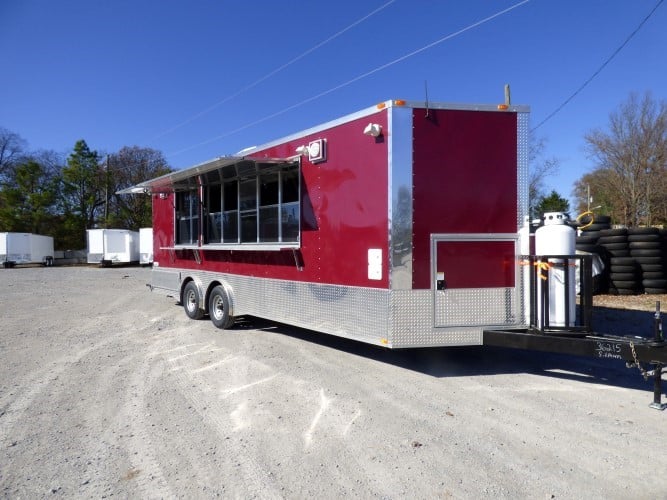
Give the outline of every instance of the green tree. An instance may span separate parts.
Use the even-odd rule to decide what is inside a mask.
[[[616,111],[611,113],[607,130],[596,129],[588,133],[585,137],[590,157],[594,160],[593,178],[597,183],[595,187],[595,196],[610,201],[611,215],[617,222],[629,226],[663,224],[667,222],[667,196],[665,192],[667,172],[667,102],[657,101],[648,92],[641,98],[633,93]],[[581,199],[583,189],[591,180],[590,176],[587,182],[580,181],[577,186],[578,204],[587,204],[585,197]]]
[[[86,244],[86,230],[95,227],[98,221],[105,202],[104,190],[105,186],[105,173],[100,164],[100,159],[97,151],[91,151],[84,140],[78,140],[75,145],[73,153],[69,155],[66,166],[62,169],[61,208],[64,218],[63,223],[69,238],[75,248],[84,248]]]
[[[599,170],[595,170],[591,172],[583,175],[574,185],[574,194],[577,206],[577,213],[583,213],[590,210],[597,214],[606,214],[611,216],[612,223],[616,223],[622,218],[621,215],[626,212],[623,207],[623,200],[611,195],[614,191],[608,181],[610,181],[603,171]]]
[[[6,175],[6,184],[0,192],[0,231],[25,232],[52,235],[56,209],[58,181],[55,171],[33,157],[13,166]]]
[[[152,207],[150,195],[145,194],[129,195],[117,195],[117,191],[127,188],[149,179],[171,172],[172,170],[168,165],[162,153],[153,149],[135,146],[123,148],[118,152],[107,157],[107,197],[105,203],[106,227],[116,227],[126,229],[137,230],[142,227],[152,227]]]
[[[550,194],[540,198],[539,202],[535,205],[535,215],[541,218],[546,212],[562,212],[569,213],[569,201],[561,196],[553,189]]]

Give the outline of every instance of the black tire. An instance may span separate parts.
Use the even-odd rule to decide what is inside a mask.
[[[631,249],[631,255],[635,257],[661,257],[662,253],[661,249]]]
[[[619,288],[617,291],[617,295],[637,295],[638,293],[639,292],[635,289],[623,289]]]
[[[630,228],[627,228],[627,235],[646,235],[659,234],[660,231],[659,228],[653,227],[634,227]]]
[[[634,266],[638,263],[637,262],[634,258],[630,257],[611,257],[610,262],[611,266],[619,265],[622,266],[630,266],[630,265]]]
[[[612,283],[615,288],[619,290],[624,289],[629,289],[634,290],[638,288],[638,284],[636,280],[611,280]]]
[[[208,307],[209,315],[212,322],[217,328],[224,329],[230,328],[234,323],[234,318],[230,315],[229,299],[225,290],[220,284],[219,286],[214,287],[209,296]]]
[[[646,279],[642,280],[642,285],[646,288],[667,288],[667,279]]]
[[[600,239],[598,243],[601,246],[608,250],[629,250],[628,243],[626,242],[606,242],[600,241],[603,239]]]
[[[640,267],[643,273],[665,273],[665,269],[663,265],[661,264],[640,264]]]
[[[627,229],[625,228],[611,229],[608,228],[600,231],[600,237],[610,236],[614,236],[627,235]]]
[[[577,242],[575,246],[576,250],[578,250],[591,253],[601,254],[605,252],[604,248],[599,245],[595,244],[591,244],[581,243]]]
[[[607,224],[607,225],[611,223],[611,216],[607,215],[594,215],[592,220],[596,223],[603,224]],[[587,217],[582,217],[582,220],[590,221],[590,216],[585,216]]]
[[[583,227],[583,231],[596,231],[609,230],[609,224],[605,223],[594,223],[590,225],[589,225],[584,228]]]
[[[590,231],[586,229],[582,230],[581,231],[580,237],[593,238],[597,240],[600,236],[600,231],[598,230],[592,230]]]
[[[615,264],[612,264],[609,268],[609,272],[613,274],[614,273],[635,273],[639,272],[640,267],[636,265],[632,266],[619,266]]]
[[[647,294],[667,294],[667,288],[649,288],[645,287],[643,291]]]
[[[182,298],[182,304],[186,314],[190,319],[197,320],[201,319],[204,315],[204,311],[200,306],[200,298],[198,288],[194,282],[190,280],[186,285],[183,291]]]
[[[655,265],[662,264],[663,260],[662,256],[637,256],[633,257],[640,266],[649,265]]]
[[[626,245],[628,244],[627,240],[627,236],[623,235],[618,235],[616,236],[600,236],[598,239],[598,243],[606,247],[608,244],[622,244]]]
[[[633,241],[628,243],[629,248],[633,251],[639,249],[661,249],[663,244],[659,241]]]
[[[577,245],[582,244],[594,244],[598,241],[598,237],[597,235],[589,236],[584,233],[582,235],[578,236],[577,236],[575,241]]]
[[[643,281],[644,280],[659,280],[666,279],[667,275],[662,271],[658,271],[660,272],[642,272],[641,276]]]
[[[652,234],[628,234],[627,238],[629,242],[649,242],[658,241],[658,242],[662,241],[662,236],[657,233]]]
[[[613,269],[609,276],[611,280],[615,283],[622,282],[635,282],[638,277],[638,273],[634,272],[624,273],[616,272]]]
[[[629,249],[619,249],[621,250],[613,249],[607,249],[607,252],[613,257],[629,257],[630,253]]]
[[[639,267],[635,265],[634,266],[630,265],[616,265],[612,264],[610,267],[610,273],[612,274],[625,273],[631,273],[635,274],[639,271]]]

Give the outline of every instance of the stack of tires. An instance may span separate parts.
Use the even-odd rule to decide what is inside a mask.
[[[650,227],[628,228],[627,236],[630,255],[636,263],[640,274],[639,281],[640,286],[643,292],[649,294],[662,294],[667,293],[667,273],[663,265],[664,261],[664,240],[663,236],[658,228]]]
[[[604,270],[602,274],[593,277],[593,293],[598,294],[607,292],[609,279],[609,260],[607,252],[599,243],[601,232],[610,229],[610,217],[600,215],[591,220],[590,216],[583,217],[580,221],[580,229],[579,234],[576,238],[575,243],[576,250],[595,254],[599,255],[602,259],[604,264]]]
[[[609,285],[608,292],[611,294],[622,295],[633,295],[639,293],[641,289],[641,278],[640,269],[635,259],[631,256],[628,238],[628,231],[625,227],[618,229],[609,229],[601,231],[598,241],[599,245],[603,248],[607,257],[609,272]]]

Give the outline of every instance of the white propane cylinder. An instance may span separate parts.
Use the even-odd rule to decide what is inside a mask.
[[[574,326],[576,311],[576,296],[575,267],[569,264],[566,269],[563,259],[549,259],[549,265],[548,270],[544,269],[538,270],[539,273],[547,274],[549,287],[549,326],[563,327],[568,326]],[[567,215],[560,212],[546,212],[544,216],[544,225],[538,228],[535,233],[535,250],[536,256],[555,255],[575,255],[575,230],[567,224]],[[543,323],[541,316],[543,308],[541,304],[542,290],[545,280],[537,278],[538,306],[537,316],[539,325]],[[566,298],[569,305],[569,321],[566,325]],[[566,272],[568,273],[568,289],[566,290],[565,282]]]

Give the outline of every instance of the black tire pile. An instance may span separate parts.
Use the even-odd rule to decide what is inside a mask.
[[[647,227],[643,228],[628,228],[628,244],[631,258],[635,260],[640,269],[641,281],[641,287],[645,294],[660,294],[667,293],[667,275],[665,274],[664,259],[664,236],[658,228]]]
[[[617,295],[633,295],[641,293],[652,294],[667,294],[667,261],[665,257],[665,233],[657,228],[649,227],[611,229],[609,216],[596,216],[593,224],[586,226],[591,220],[584,218],[580,221],[583,228],[580,235],[576,237],[576,250],[599,254],[605,264],[605,273],[594,278],[594,293],[607,293]]]
[[[598,254],[602,259],[604,263],[604,271],[602,275],[593,276],[593,293],[597,294],[602,293],[607,293],[609,288],[609,257],[605,249],[599,245],[599,240],[602,231],[608,231],[611,227],[611,219],[607,216],[596,216],[592,225],[590,217],[584,217],[580,222],[583,228],[580,235],[576,239],[576,250]]]

